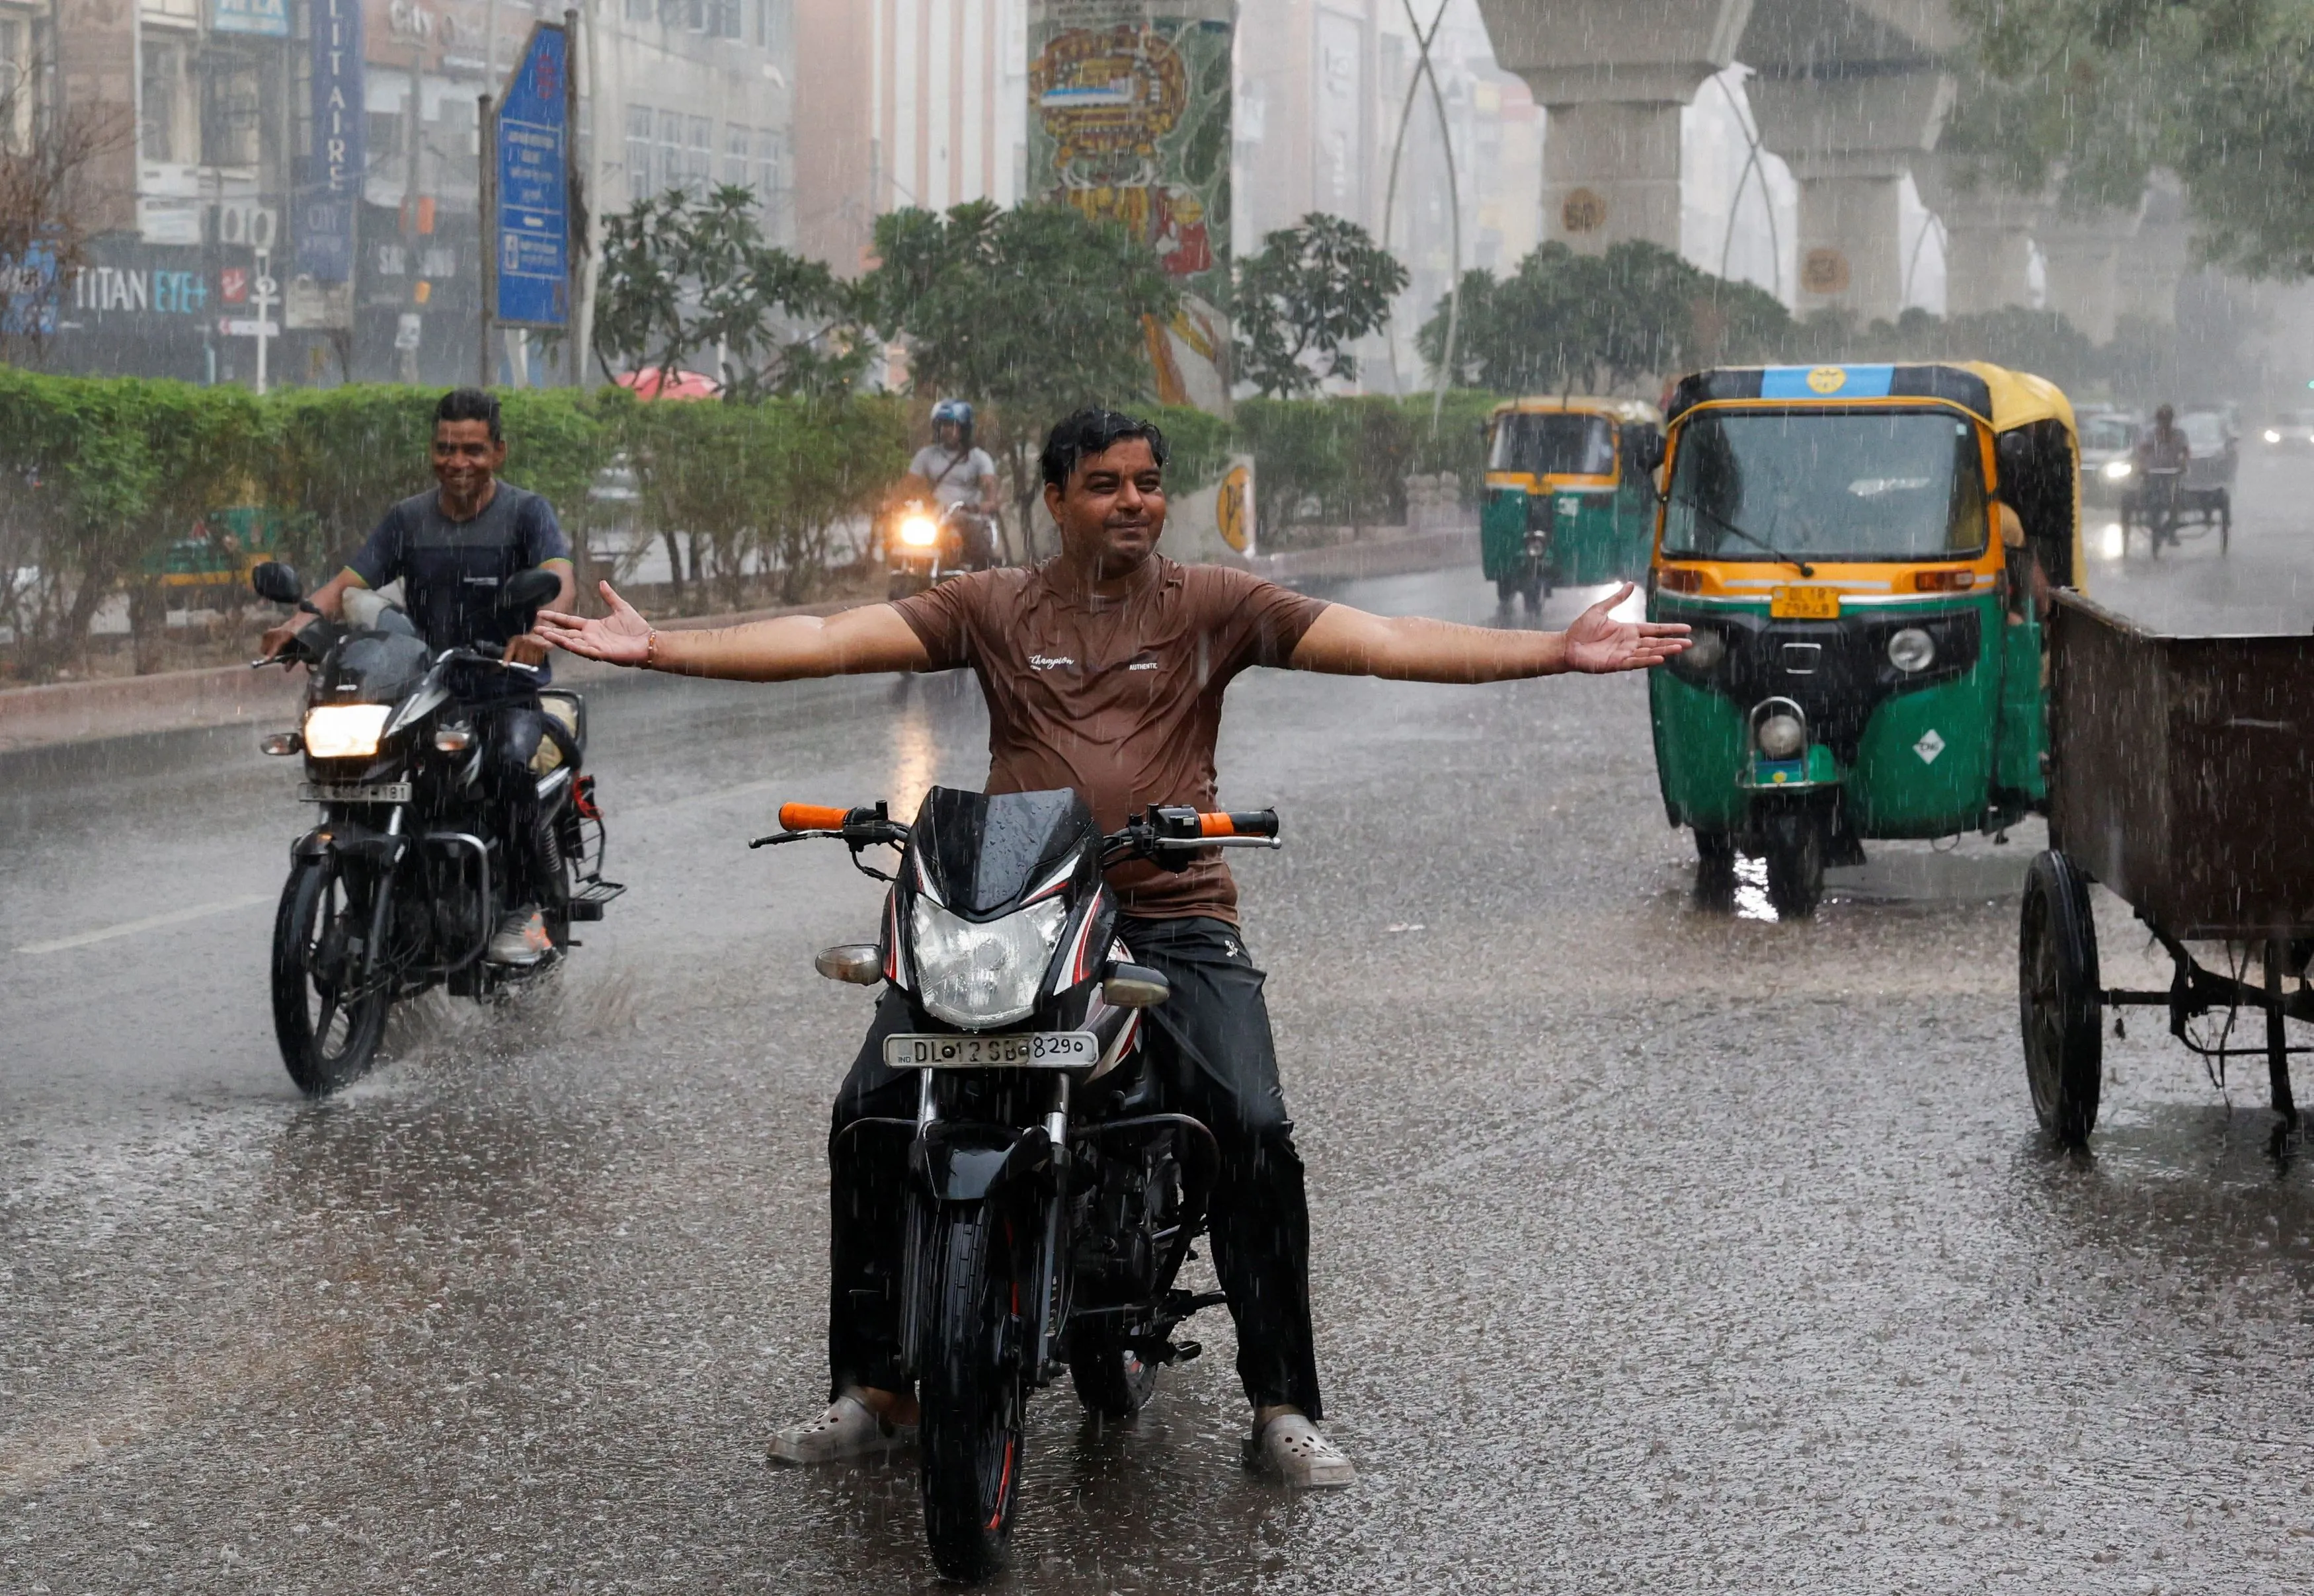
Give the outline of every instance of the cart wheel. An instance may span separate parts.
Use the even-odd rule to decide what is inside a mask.
[[[1698,828],[1692,833],[1697,853],[1694,884],[1695,902],[1708,907],[1724,909],[1732,905],[1736,882],[1736,847],[1733,834],[1724,831],[1712,831]]]
[[[2219,502],[2219,527],[2221,538],[2221,554],[2223,559],[2230,551],[2231,519],[2230,494],[2221,493]]]
[[[1815,913],[1822,895],[1824,863],[1824,828],[1815,813],[1794,807],[1770,816],[1765,828],[1764,847],[1768,897],[1780,920],[1806,919]]]
[[[2098,1110],[2102,1069],[2102,1009],[2094,927],[2086,883],[2063,853],[2047,850],[2029,866],[2022,909],[2019,948],[2019,1013],[2028,1080],[2036,1114],[2045,1130],[2066,1146],[2081,1146],[2094,1128]]]

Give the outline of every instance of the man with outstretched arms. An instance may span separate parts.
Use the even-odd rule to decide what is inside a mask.
[[[1055,427],[1041,455],[1045,499],[1061,533],[1062,552],[1040,566],[967,575],[919,595],[821,618],[782,618],[720,630],[660,633],[605,585],[605,619],[542,613],[538,629],[552,644],[596,659],[693,675],[764,681],[882,671],[975,670],[990,707],[991,792],[1075,789],[1107,831],[1151,804],[1215,808],[1214,752],[1224,689],[1240,671],[1257,666],[1452,683],[1647,667],[1684,648],[1685,627],[1612,620],[1625,590],[1587,610],[1563,633],[1488,630],[1418,618],[1384,618],[1305,596],[1230,567],[1179,565],[1156,552],[1166,514],[1164,440],[1155,427],[1110,411],[1085,410]],[[1195,1115],[1214,1130],[1223,1160],[1209,1209],[1214,1262],[1239,1332],[1239,1373],[1253,1410],[1251,1451],[1294,1485],[1344,1485],[1355,1476],[1351,1462],[1313,1424],[1321,1414],[1309,1306],[1303,1168],[1291,1140],[1259,971],[1237,936],[1234,884],[1216,851],[1176,874],[1138,862],[1111,872],[1124,942],[1172,986],[1146,1040],[1148,1066],[1175,1110]],[[832,1172],[831,1405],[817,1419],[776,1435],[772,1456],[795,1463],[829,1460],[894,1444],[915,1422],[915,1403],[901,1365],[896,1291],[903,1245],[903,1170],[865,1151],[836,1158]],[[868,1115],[914,1116],[915,1080],[883,1066],[879,1022],[837,1096],[836,1128]]]
[[[454,691],[472,707],[482,745],[484,779],[502,817],[509,875],[508,909],[488,944],[485,957],[495,965],[534,965],[552,945],[539,904],[557,869],[545,848],[531,761],[549,729],[535,690],[548,682],[550,650],[524,616],[498,607],[499,590],[515,575],[533,568],[553,571],[561,581],[554,606],[567,605],[574,590],[570,545],[546,498],[496,479],[508,455],[499,401],[484,391],[468,388],[447,392],[436,405],[429,459],[438,487],[393,504],[346,568],[310,596],[315,610],[331,620],[341,618],[347,594],[402,581],[409,619],[431,649],[499,646],[508,662],[537,668],[526,681],[514,673],[491,672],[454,681]],[[272,658],[313,616],[302,612],[262,639],[264,656]]]

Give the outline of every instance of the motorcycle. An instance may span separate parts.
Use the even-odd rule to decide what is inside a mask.
[[[992,514],[963,502],[945,507],[912,499],[899,506],[888,519],[884,542],[888,569],[888,599],[896,599],[922,592],[957,574],[990,569],[998,564],[995,520]]]
[[[402,610],[380,604],[367,623],[316,618],[269,664],[308,666],[311,675],[299,730],[267,735],[260,746],[269,756],[303,756],[307,780],[299,796],[322,807],[320,821],[295,843],[273,932],[270,986],[277,1038],[287,1072],[307,1096],[322,1096],[358,1078],[374,1060],[391,1007],[437,984],[480,1000],[546,974],[576,942],[570,925],[597,920],[624,886],[602,877],[605,834],[592,776],[583,772],[584,701],[575,692],[543,690],[550,731],[534,762],[548,875],[541,906],[552,947],[534,966],[490,966],[481,957],[504,910],[508,846],[484,793],[479,736],[452,690],[452,677],[482,672],[536,676],[494,645],[430,651]],[[318,615],[291,567],[267,561],[251,573],[258,596]],[[495,601],[502,611],[533,610],[560,590],[553,574],[532,569],[507,580]]]
[[[831,947],[816,958],[818,973],[840,983],[889,984],[907,996],[908,1027],[885,1038],[884,1063],[920,1077],[915,1118],[861,1118],[841,1133],[905,1140],[908,1195],[901,1312],[903,1356],[920,1396],[921,1494],[928,1545],[942,1575],[980,1580],[1002,1566],[1019,1497],[1027,1399],[1065,1368],[1084,1406],[1107,1418],[1130,1418],[1151,1399],[1162,1366],[1198,1356],[1198,1344],[1171,1340],[1176,1327],[1223,1296],[1179,1289],[1175,1280],[1204,1224],[1220,1157],[1213,1133],[1192,1116],[1159,1111],[1141,1050],[1143,1013],[1170,995],[1161,973],[1130,962],[1103,871],[1133,858],[1180,869],[1197,849],[1277,846],[1278,816],[1153,807],[1118,833],[1103,835],[1080,797],[1067,790],[991,796],[934,787],[911,825],[892,821],[884,804],[847,809],[790,804],[760,847],[817,838],[843,842],[861,870],[888,884],[880,942]],[[884,844],[900,851],[893,875],[863,862],[864,851]]]

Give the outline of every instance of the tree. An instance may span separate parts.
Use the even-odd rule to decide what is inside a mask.
[[[856,295],[826,267],[764,242],[751,190],[728,184],[699,197],[680,190],[640,200],[606,224],[595,332],[596,352],[609,376],[614,364],[670,375],[689,360],[713,359],[728,399],[749,402],[769,395],[833,394],[849,390],[865,366],[867,350],[857,331]]]
[[[1941,147],[1960,159],[1965,177],[2028,194],[2052,192],[2069,207],[2135,207],[2154,168],[2171,169],[2184,182],[2206,260],[2256,276],[2300,276],[2314,271],[2314,6],[2302,0],[2051,0],[2029,6],[1992,0],[1956,0],[1955,10],[1972,38],[1974,63]]]
[[[98,170],[133,143],[136,124],[128,107],[101,102],[73,106],[51,115],[27,101],[46,68],[35,59],[11,76],[0,76],[0,362],[22,365],[38,357],[55,328],[57,294],[84,262],[92,217],[102,211],[104,197],[96,191]],[[19,127],[32,129],[29,140],[16,137]]]
[[[1066,205],[1031,204],[1008,210],[976,200],[941,214],[912,207],[879,216],[874,234],[879,264],[861,283],[870,321],[883,336],[905,340],[911,388],[918,394],[960,398],[993,410],[981,438],[1004,463],[1025,543],[1039,488],[1035,459],[1046,428],[1067,412],[1090,404],[1125,405],[1146,399],[1151,384],[1146,326],[1172,317],[1179,295],[1150,251],[1114,222],[1093,220]]]
[[[1409,281],[1406,268],[1358,225],[1338,216],[1312,212],[1296,226],[1267,234],[1261,251],[1238,262],[1231,304],[1238,376],[1252,383],[1263,396],[1287,397],[1314,392],[1328,379],[1356,380],[1356,360],[1344,348],[1383,327],[1392,301]]]

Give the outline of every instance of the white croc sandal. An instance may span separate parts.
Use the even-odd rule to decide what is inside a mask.
[[[808,1424],[775,1432],[767,1450],[770,1461],[797,1465],[814,1465],[884,1451],[915,1442],[916,1426],[895,1424],[874,1413],[856,1398],[847,1394],[837,1398],[818,1418]]]
[[[1348,1458],[1305,1416],[1295,1412],[1276,1417],[1248,1443],[1250,1460],[1276,1474],[1287,1486],[1303,1489],[1344,1487],[1354,1483],[1357,1472]]]

